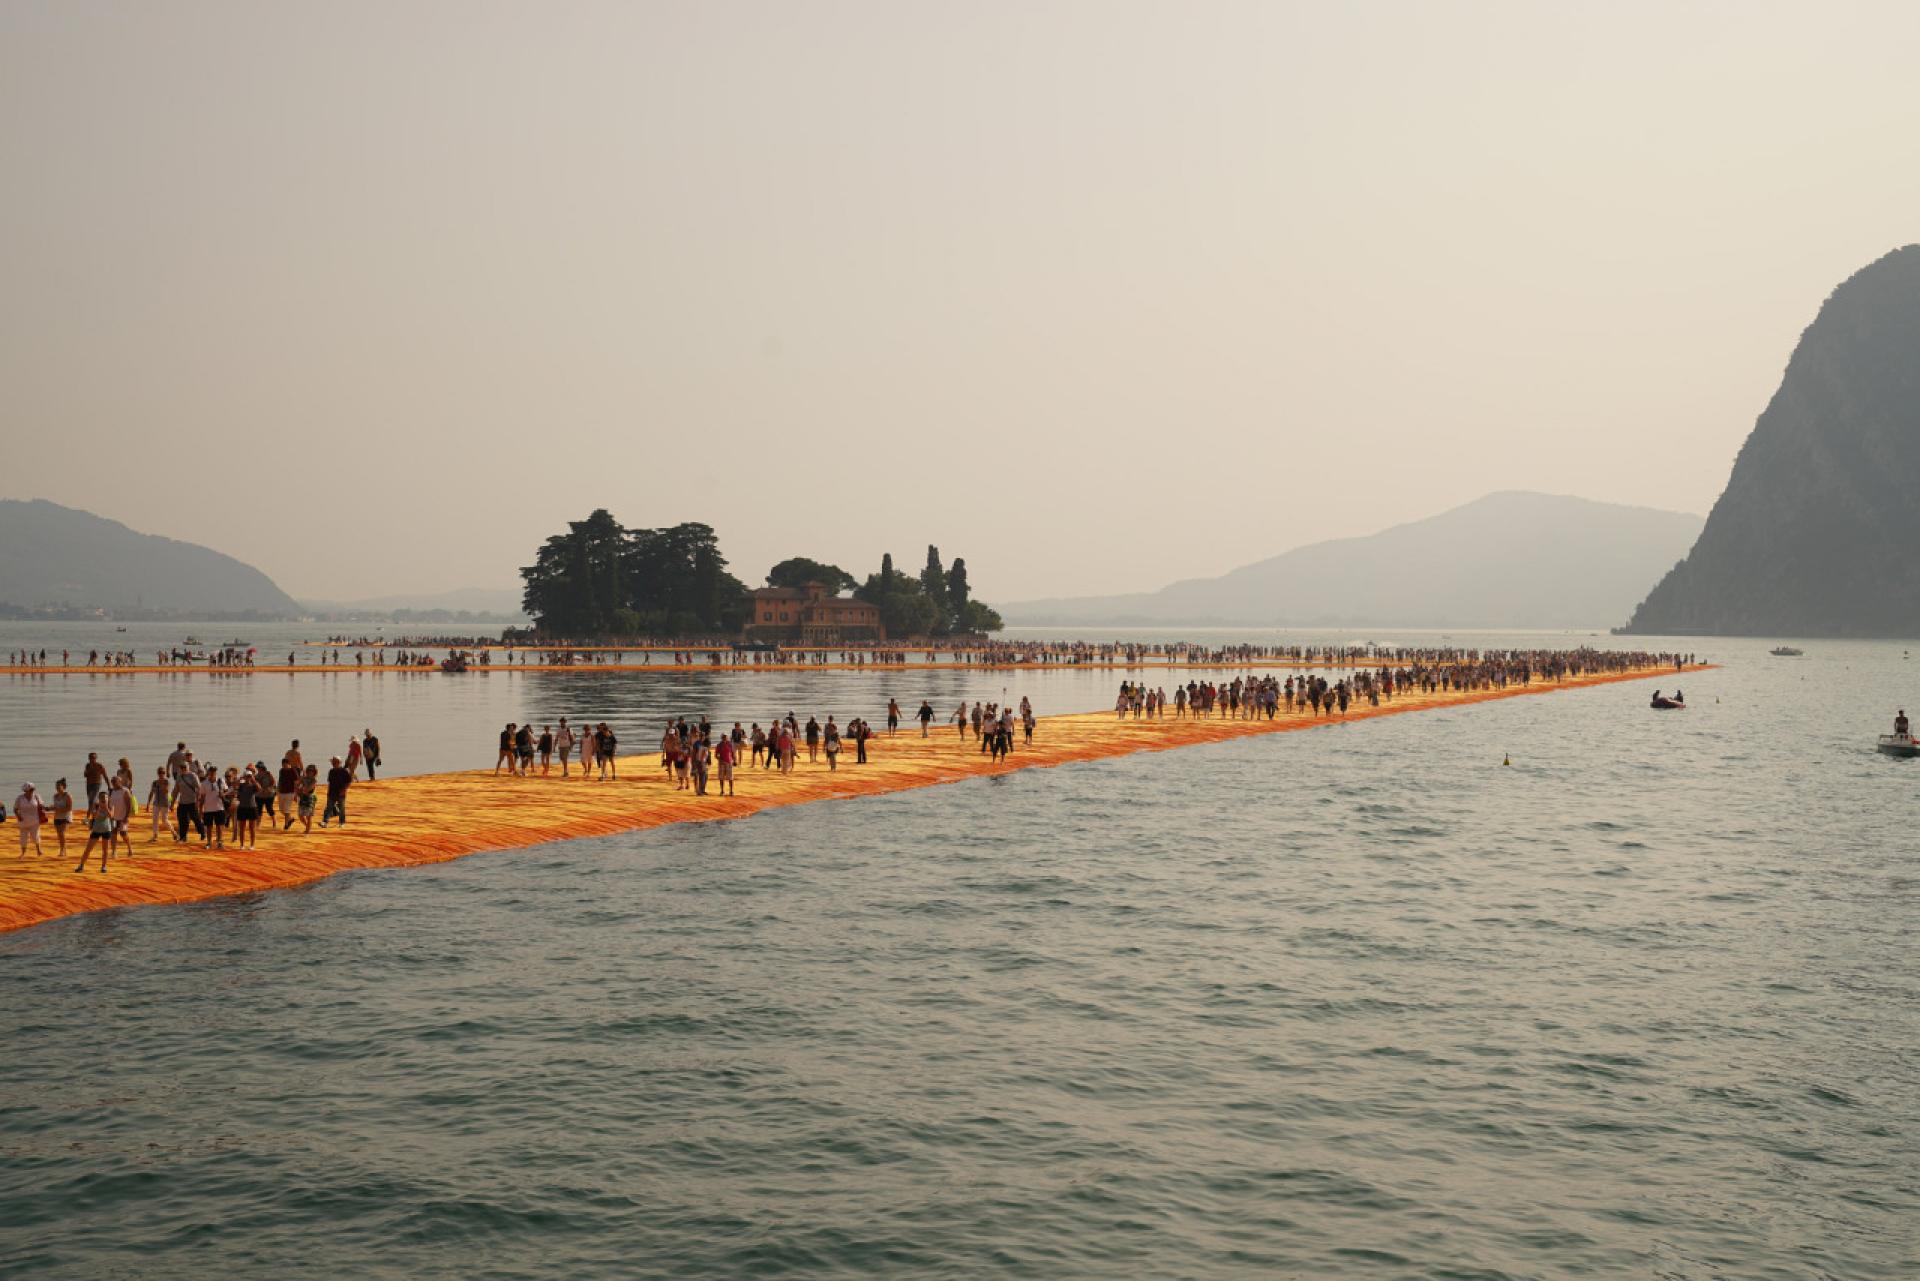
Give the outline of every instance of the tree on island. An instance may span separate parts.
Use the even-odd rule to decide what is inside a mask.
[[[956,558],[952,571],[942,570],[937,547],[929,546],[926,567],[918,578],[896,571],[891,554],[884,554],[880,571],[855,590],[856,597],[879,606],[882,621],[890,636],[946,636],[956,632],[971,633],[998,630],[1004,625],[995,611],[967,598],[969,588],[963,559]]]
[[[854,577],[838,566],[804,557],[792,557],[773,566],[766,575],[767,587],[801,588],[810,583],[819,583],[827,587],[830,593],[835,594],[854,589],[860,584]]]
[[[542,544],[534,565],[522,568],[524,608],[540,634],[565,637],[624,636],[688,636],[737,630],[748,614],[745,587],[728,572],[711,526],[688,522],[663,529],[626,530],[603,508]]]
[[[970,587],[964,558],[956,558],[947,575],[947,581],[952,630],[964,633],[982,633],[1002,630],[1004,624],[997,612],[979,601],[970,599]]]
[[[751,599],[742,583],[729,572],[712,527],[692,522],[659,529],[626,529],[602,508],[542,544],[532,565],[522,568],[524,610],[534,621],[535,636],[575,638],[715,636],[740,631],[751,614]],[[835,593],[851,588],[857,598],[876,605],[889,635],[898,639],[1000,630],[1002,623],[996,612],[972,598],[964,560],[956,558],[950,569],[943,568],[937,547],[928,546],[925,569],[916,577],[896,570],[890,553],[883,555],[880,570],[861,583],[838,566],[804,557],[784,559],[765,575],[769,587],[801,587],[816,581]]]

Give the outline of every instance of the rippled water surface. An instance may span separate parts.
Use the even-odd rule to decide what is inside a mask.
[[[65,1277],[344,1276],[1486,1277],[1879,1278],[1920,1273],[1920,960],[1914,948],[1920,876],[1911,841],[1920,764],[1877,757],[1871,739],[1914,680],[1898,646],[1821,646],[1793,664],[1746,642],[1715,642],[1724,669],[1687,677],[1690,711],[1656,716],[1636,684],[1380,720],[400,870],[348,874],[296,891],[76,918],[0,937],[0,1275]],[[714,678],[704,697],[756,709],[776,678],[796,697],[857,697],[822,677]],[[1029,677],[1046,711],[1101,703],[1109,676]],[[500,707],[483,710],[422,712],[420,724],[489,726]],[[0,695],[13,723],[45,695],[16,685]],[[154,683],[102,695],[134,720]],[[382,738],[412,738],[397,704]],[[97,705],[63,686],[79,724]]]

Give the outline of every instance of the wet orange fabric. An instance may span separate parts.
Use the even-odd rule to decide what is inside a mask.
[[[692,821],[745,817],[778,806],[891,792],[994,774],[1328,725],[1329,719],[1284,711],[1274,719],[1117,719],[1112,711],[1041,718],[1031,747],[1019,745],[1006,763],[995,764],[945,721],[949,708],[939,711],[932,736],[922,740],[915,722],[872,740],[868,765],[853,765],[854,745],[846,742],[838,771],[806,761],[803,746],[793,775],[741,766],[735,798],[676,791],[661,771],[658,752],[619,759],[619,781],[589,782],[552,776],[519,779],[482,770],[357,782],[349,792],[350,827],[306,834],[263,830],[258,851],[203,851],[194,844],[146,843],[151,819],[142,811],[132,822],[135,855],[112,859],[107,873],[73,871],[84,836],[78,823],[68,860],[53,856],[51,825],[41,827],[46,856],[18,858],[12,820],[0,832],[0,932],[107,907],[191,901],[310,882],[343,870],[429,864],[471,854]],[[1403,695],[1375,709],[1357,703],[1345,720],[1360,720],[1596,684],[1673,675],[1670,667],[1489,691]],[[647,738],[647,727],[627,726],[627,742]]]

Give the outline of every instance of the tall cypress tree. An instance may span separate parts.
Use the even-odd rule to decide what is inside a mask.
[[[955,627],[964,627],[970,589],[965,561],[957,557],[946,575],[947,602]]]
[[[920,583],[923,591],[935,608],[937,618],[944,620],[949,614],[947,580],[937,547],[929,544],[927,551],[927,561],[920,577]]]

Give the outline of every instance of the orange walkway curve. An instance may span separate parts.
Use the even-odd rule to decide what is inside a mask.
[[[83,833],[66,861],[52,854],[52,826],[40,829],[46,856],[15,858],[16,828],[9,821],[0,855],[0,932],[85,912],[146,904],[179,903],[307,883],[344,870],[429,864],[478,853],[693,821],[740,818],[779,806],[879,794],[1002,773],[1329,725],[1328,719],[1283,712],[1272,721],[1212,719],[1121,720],[1109,711],[1041,718],[1032,744],[998,765],[948,725],[922,740],[916,728],[873,740],[868,765],[855,766],[850,743],[836,772],[801,759],[792,775],[743,766],[735,798],[675,791],[660,771],[658,751],[619,759],[619,781],[498,776],[482,771],[400,777],[356,784],[349,793],[349,828],[264,834],[258,852],[202,851],[197,844],[146,843],[151,821],[144,811],[132,820],[135,856],[114,858],[107,873],[73,871]],[[1356,704],[1345,720],[1365,719],[1608,683],[1674,675],[1672,666],[1487,691],[1404,695],[1375,709]],[[645,736],[634,726],[628,741]]]

